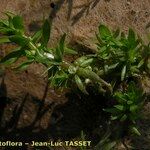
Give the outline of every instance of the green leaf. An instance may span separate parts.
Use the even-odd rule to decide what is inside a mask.
[[[21,46],[24,46],[28,44],[29,42],[30,41],[26,38],[18,35],[13,35],[15,36],[10,36],[9,39],[10,41],[15,43]]]
[[[23,18],[22,17],[17,15],[18,16],[14,16],[12,20],[13,25],[15,29],[23,30],[24,28],[23,22]]]
[[[57,47],[56,46],[55,53],[54,57],[57,62],[61,62],[62,60],[62,54],[59,48]]]
[[[121,111],[125,110],[124,109],[124,106],[122,105],[115,105],[114,107]]]
[[[70,48],[66,47],[65,48],[65,52],[64,50],[65,54],[70,54],[75,55],[79,54],[74,50]]]
[[[100,25],[99,28],[99,33],[102,40],[112,36],[111,31],[108,29],[110,28],[108,28],[104,25]]]
[[[84,68],[79,68],[78,71],[78,75],[79,73],[82,77],[91,79],[93,82],[100,82],[100,78],[96,73],[91,70]]]
[[[119,118],[119,116],[111,116],[111,120],[115,120]]]
[[[61,38],[59,44],[56,48],[55,51],[55,57],[56,61],[62,61],[62,58],[64,53],[65,45],[64,41],[65,41],[66,34],[64,34]]]
[[[1,38],[0,39],[0,44],[7,43],[11,42],[10,41],[8,37],[3,37]]]
[[[125,78],[126,74],[126,67],[125,65],[122,69],[121,76],[121,80],[122,82]]]
[[[25,57],[26,55],[27,59],[31,59],[35,58],[35,52],[36,54],[35,50],[27,50],[29,49],[25,50]]]
[[[127,119],[127,115],[125,114],[121,117],[120,121],[122,122],[126,120]]]
[[[124,32],[121,32],[121,38],[124,39],[126,37]]]
[[[128,52],[129,57],[128,55],[129,59],[129,60],[132,64],[133,63],[136,61],[136,53],[137,53],[134,49],[130,49]]]
[[[133,133],[139,136],[141,135],[141,134],[136,127],[132,127],[131,130]]]
[[[28,60],[22,63],[18,66],[13,69],[17,70],[22,71],[26,69],[27,69],[28,66],[32,63],[33,63],[33,60]]]
[[[15,14],[9,11],[7,11],[3,13],[8,17],[9,17],[13,18],[15,15]]]
[[[11,34],[11,35],[15,33],[15,31],[9,28],[5,28],[4,27],[0,28],[0,33],[5,34],[9,34],[7,35]]]
[[[118,143],[109,139],[112,137],[110,137],[111,135],[111,131],[109,130],[107,130],[104,135],[95,147],[95,148],[92,149],[97,150],[110,150],[114,149],[114,146]]]
[[[103,42],[99,35],[100,34],[96,34],[96,37],[99,43],[97,43],[98,46],[102,46],[100,45],[103,44]]]
[[[107,68],[110,69],[114,69],[120,64],[118,63],[111,65]]]
[[[138,105],[131,105],[130,108],[131,113],[132,112],[137,112],[135,111],[139,108]]]
[[[51,82],[54,76],[55,76],[59,69],[56,65],[53,65],[49,67],[48,70],[48,77]]]
[[[42,44],[47,47],[48,42],[50,37],[51,27],[51,26],[48,20],[45,20],[45,21],[42,28]]]
[[[81,133],[81,137],[82,141],[85,141],[85,137],[87,136],[85,134],[82,129]]]
[[[130,48],[134,48],[136,43],[136,37],[134,31],[131,29],[129,29],[128,35],[128,39]]]
[[[74,62],[75,65],[79,65],[83,63],[87,58],[86,56],[82,56],[82,57],[77,58]]]
[[[84,86],[82,81],[81,80],[79,76],[75,75],[75,81],[78,87],[84,94],[88,94],[88,92],[86,90],[85,86]]]
[[[2,63],[4,65],[10,65],[16,62],[18,59],[17,57],[12,57],[14,58],[11,58],[6,61]],[[1,61],[0,63],[1,64]]]
[[[34,43],[39,42],[39,41],[42,37],[42,30],[40,30],[36,32],[32,37],[33,44]]]
[[[68,76],[69,75],[64,72],[58,72],[58,74],[57,72],[53,78],[52,77],[51,84],[52,86],[61,87],[67,87]]]
[[[9,27],[13,28],[13,21],[12,20],[15,15],[16,14],[14,14],[11,12],[8,11],[3,13],[8,17]]]
[[[131,42],[135,42],[135,38],[136,40],[135,35],[135,34],[133,30],[130,28],[128,34],[128,41]]]
[[[105,144],[104,145],[102,150],[112,150],[117,143],[114,141],[113,142],[109,142]]]
[[[144,62],[144,59],[142,59],[138,64],[137,68],[141,68],[139,67],[143,66]]]
[[[77,70],[77,67],[76,67],[72,65],[70,65],[68,69],[68,72],[71,74],[75,74]]]
[[[59,44],[59,48],[63,56],[65,46],[65,42],[66,34],[64,34],[61,38]]]
[[[5,20],[1,19],[0,22],[0,27],[8,27],[9,25],[9,24],[8,20]]]
[[[116,38],[120,35],[120,29],[119,28],[113,33],[113,37]]]
[[[109,70],[109,69],[108,65],[104,65],[104,71],[106,74]]]
[[[129,100],[130,101],[127,101],[128,106],[129,105],[133,104],[133,101]]]
[[[113,39],[113,43],[116,44],[113,46],[118,47],[122,47],[123,46],[122,42],[118,39]]]
[[[130,71],[131,69],[131,71],[134,76],[134,73],[139,73],[139,68],[138,70],[137,66],[131,66]]]
[[[9,65],[17,61],[20,57],[24,55],[24,51],[22,50],[16,50],[18,51],[14,51],[10,53],[3,58],[1,59],[0,64],[4,64]]]
[[[82,62],[80,66],[82,67],[86,67],[92,64],[94,59],[92,58],[90,58],[88,59],[83,62]]]
[[[126,99],[123,93],[119,92],[115,92],[114,97],[115,99],[116,97],[116,100],[120,103],[126,103]]]

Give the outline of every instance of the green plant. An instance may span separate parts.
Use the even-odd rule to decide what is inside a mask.
[[[130,127],[128,128],[130,129],[132,133],[134,133],[138,135],[140,135],[140,133],[137,129],[136,126],[136,122],[139,118],[140,117],[140,113],[144,103],[144,99],[142,91],[137,88],[134,82],[131,82],[128,86],[128,88],[124,91],[117,91],[115,92],[113,97],[116,101],[117,102],[113,107],[113,108],[108,109],[104,110],[110,113],[111,113],[111,120],[120,120],[118,121],[127,123]]]
[[[128,86],[127,80],[130,78],[135,78],[142,76],[143,72],[149,72],[149,64],[150,44],[146,45],[142,43],[144,42],[136,35],[132,29],[129,29],[127,36],[122,32],[118,29],[114,32],[107,27],[103,25],[99,25],[99,32],[100,33],[96,34],[98,41],[97,45],[98,47],[94,54],[87,54],[78,58],[72,62],[67,61],[65,58],[66,55],[75,55],[78,53],[72,49],[68,48],[65,42],[66,34],[61,37],[56,47],[54,48],[49,48],[48,45],[50,38],[51,25],[52,23],[47,20],[45,20],[43,25],[40,30],[33,35],[27,35],[24,30],[23,19],[19,16],[8,12],[6,13],[7,19],[1,19],[0,22],[0,44],[7,43],[13,43],[17,47],[0,60],[0,64],[6,65],[10,65],[17,62],[20,58],[23,62],[12,69],[22,70],[26,69],[30,64],[36,63],[41,64],[45,66],[45,71],[42,75],[46,75],[49,81],[50,85],[60,88],[68,88],[74,85],[81,91],[85,94],[89,94],[88,85],[94,88],[96,92],[101,93],[115,101],[115,104],[111,106],[112,108],[107,109],[104,111],[110,112],[112,117],[110,118],[113,120],[118,120],[125,123],[128,122],[128,124],[135,133],[140,134],[136,128],[135,123],[139,116],[139,112],[143,105],[142,94],[134,83],[130,83]],[[113,147],[115,144],[115,142],[109,143],[111,144],[107,146]],[[128,88],[124,88],[124,83]],[[119,88],[123,86],[123,88]]]
[[[79,89],[86,94],[88,94],[87,93],[84,81],[89,78],[94,84],[98,84],[102,87],[103,86],[107,87],[111,92],[112,90],[111,84],[108,83],[95,73],[90,65],[91,64],[93,63],[93,59],[89,58],[88,56],[86,57],[82,57],[78,59],[73,63],[68,62],[64,59],[64,55],[69,53],[70,54],[75,54],[77,53],[73,50],[68,48],[65,44],[65,40],[66,34],[63,35],[60,40],[57,47],[53,48],[48,48],[48,42],[49,40],[51,27],[49,22],[47,19],[44,23],[41,30],[37,32],[33,35],[32,36],[28,36],[26,35],[24,30],[22,18],[20,16],[16,16],[11,13],[6,13],[7,17],[8,15],[8,20],[0,20],[0,32],[4,36],[0,39],[1,43],[10,43],[8,42],[14,43],[18,45],[18,47],[3,58],[2,58],[0,63],[3,64],[10,64],[14,63],[19,59],[22,57],[26,57],[26,61],[25,61],[15,68],[16,69],[22,70],[27,68],[30,64],[35,63],[41,63],[47,68],[44,74],[46,73],[48,74],[48,78],[51,84],[51,85],[59,87],[64,87],[62,86],[68,87],[70,82],[75,82]],[[71,80],[74,78],[76,80]]]
[[[81,134],[81,139],[82,141],[86,141],[85,137],[87,136],[85,134],[82,129]],[[81,146],[80,149],[81,150],[85,150],[88,149],[84,146]]]
[[[117,142],[115,141],[110,140],[111,133],[110,130],[107,130],[103,137],[102,138],[99,142],[95,147],[94,150],[110,150],[114,149],[115,145],[116,147]]]
[[[149,75],[150,73],[150,42],[146,45],[144,45],[144,49],[143,50],[142,55],[144,59],[144,68],[148,73]]]
[[[123,32],[121,32],[118,28],[115,32],[110,31],[110,29],[103,25],[99,25],[99,34],[97,34],[98,44],[97,42],[98,48],[97,53],[97,57],[101,62],[102,65],[99,67],[104,70],[100,72],[104,73],[105,75],[109,75],[110,72],[114,74],[114,76],[118,78],[120,76],[121,81],[122,81],[129,77],[136,77],[140,75],[144,71],[142,67],[144,63],[145,60],[142,56],[144,46],[141,40],[135,33],[132,29],[129,29],[127,37]]]

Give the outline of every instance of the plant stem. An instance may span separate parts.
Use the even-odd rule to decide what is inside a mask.
[[[24,37],[28,39],[29,41],[28,46],[29,46],[31,50],[35,50],[35,52],[37,52],[42,58],[43,56],[39,51],[39,50],[31,40],[31,38],[24,35],[21,35]]]
[[[82,68],[78,68],[77,74],[80,76],[84,76],[83,77],[91,79],[93,82],[97,82],[100,83],[108,88],[111,92],[112,94],[112,88],[111,84],[108,83],[101,78],[94,72],[87,69]]]

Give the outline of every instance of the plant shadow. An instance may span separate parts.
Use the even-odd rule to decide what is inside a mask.
[[[68,1],[63,0],[59,0],[55,3],[51,3],[51,6],[52,10],[49,15],[49,19],[52,20],[57,16],[57,14],[61,8],[64,3],[66,2],[68,7],[67,10],[67,20],[70,20],[71,22],[71,24],[72,26],[76,24],[84,15],[88,15],[91,10],[95,8],[100,1],[101,0],[91,0],[84,4],[74,7],[74,1],[72,0],[66,0]],[[76,14],[74,15],[72,15],[73,10],[76,10],[74,9],[78,10]]]
[[[5,82],[5,75],[2,75],[2,78],[0,86],[0,128],[2,124],[2,120],[4,113],[4,111],[8,102],[7,95],[7,90]]]
[[[1,82],[0,89],[0,101],[1,99],[0,108],[0,139],[8,141],[8,140],[15,141],[21,141],[26,142],[30,142],[33,140],[39,140],[44,141],[42,140],[48,139],[48,130],[37,125],[37,123],[41,121],[42,117],[49,111],[51,111],[55,104],[53,103],[50,104],[45,106],[45,99],[47,94],[48,88],[48,84],[46,85],[42,100],[38,99],[35,97],[27,93],[24,97],[21,102],[14,103],[15,100],[13,99],[8,98],[7,93],[7,86],[6,86],[4,77],[3,77]],[[30,108],[34,115],[33,119],[31,120],[31,115],[27,116],[27,114],[25,114],[25,110],[26,106],[25,105],[30,102],[29,101],[33,103],[28,107],[33,107],[31,108]],[[26,115],[31,121],[32,122],[31,123],[27,125],[24,126],[24,122],[22,118]],[[34,110],[35,106],[34,108],[32,105],[36,105],[37,107],[38,108]],[[12,111],[9,110],[12,109]]]
[[[103,111],[101,111],[105,106],[106,99],[101,95],[94,95],[96,94],[91,92],[89,96],[83,95],[80,91],[72,92],[67,92],[66,96],[68,100],[65,104],[57,104],[53,102],[49,104],[50,105],[45,104],[45,100],[48,90],[48,83],[46,85],[42,100],[40,100],[33,96],[27,93],[24,97],[21,102],[16,104],[12,107],[11,106],[14,100],[10,99],[8,102],[7,89],[4,78],[1,83],[1,89],[3,89],[0,95],[3,101],[0,105],[1,110],[0,113],[0,138],[5,141],[19,141],[17,140],[24,142],[39,141],[60,140],[64,140],[77,139],[81,137],[81,130],[86,134],[87,139],[92,140],[94,145],[98,142],[100,138],[105,132],[106,127],[108,123],[108,118],[107,114]],[[33,101],[33,106],[35,102],[37,107],[36,111],[30,104],[32,113],[35,114],[33,120],[29,114],[28,118],[31,120],[30,124],[23,126],[24,122],[22,121],[20,122],[24,116],[24,111],[29,101]],[[39,124],[44,117],[47,112],[51,113],[50,114],[45,121],[47,124],[46,128],[42,128]],[[13,109],[10,115],[9,120],[5,114],[9,107]],[[26,145],[21,149],[27,149]]]
[[[104,134],[108,125],[108,114],[103,111],[103,108],[106,108],[107,102],[106,104],[107,99],[102,95],[95,95],[97,94],[91,92],[89,95],[84,95],[78,91],[74,92],[68,93],[67,92],[68,101],[65,105],[56,107],[52,115],[53,123],[54,124],[50,123],[49,128],[51,134],[53,138],[57,140],[60,139],[65,140],[69,140],[75,138],[80,138],[81,132],[82,130],[85,134],[87,139],[91,140],[95,145],[99,141],[100,137]],[[61,116],[58,120],[54,118],[58,118],[59,117],[57,116]]]

